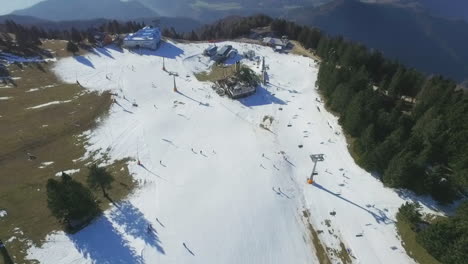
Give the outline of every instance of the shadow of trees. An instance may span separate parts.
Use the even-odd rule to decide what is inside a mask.
[[[131,50],[131,51],[140,55],[152,56],[156,56],[173,59],[185,53],[184,52],[184,51],[173,44],[172,43],[163,41],[162,43],[161,41],[160,47],[156,50],[143,49],[139,49]]]
[[[266,89],[262,86],[258,86],[255,94],[252,95],[248,97],[241,99],[240,100],[241,103],[246,106],[251,107],[264,105],[273,104],[286,105],[286,102],[275,96],[276,95],[270,92],[270,91]]]
[[[142,240],[148,245],[157,249],[158,253],[165,254],[165,251],[161,244],[157,231],[145,217],[141,211],[130,203],[131,202],[126,201],[119,204],[118,209],[113,211],[110,216],[113,221],[124,228],[125,233]]]
[[[139,209],[133,206],[130,202],[126,201],[118,204],[116,209],[110,215],[101,217],[84,229],[77,233],[69,236],[70,240],[74,243],[75,247],[85,258],[90,260],[94,263],[105,264],[113,264],[128,263],[137,264],[144,263],[142,256],[131,247],[128,240],[122,234],[133,236],[134,238],[143,240],[147,245],[153,247],[161,254],[166,254],[163,248],[156,229],[150,225],[150,223]],[[117,230],[113,225],[117,225],[124,229],[122,233]]]
[[[127,241],[122,236],[114,227],[107,217],[101,217],[91,225],[79,232],[73,235],[68,235],[74,244],[76,249],[87,259],[91,260],[95,263],[111,264],[112,263],[143,263],[142,258],[129,246]]]
[[[73,58],[78,62],[84,65],[92,68],[95,69],[94,65],[93,64],[89,59],[84,56],[74,56]]]

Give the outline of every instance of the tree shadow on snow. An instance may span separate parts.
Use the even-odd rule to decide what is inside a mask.
[[[107,57],[113,59],[115,59],[110,53],[107,48],[98,48],[94,49],[99,53],[102,54]]]
[[[134,237],[142,240],[148,245],[155,248],[160,254],[165,254],[165,251],[161,244],[157,231],[150,223],[139,209],[133,206],[130,202],[126,201],[119,204],[118,209],[113,211],[110,216],[113,221],[124,228],[124,232]]]
[[[92,68],[95,69],[95,68],[92,62],[87,58],[83,56],[74,56],[73,58],[78,62],[84,65]]]
[[[115,263],[143,263],[142,258],[133,249],[129,247],[128,242],[122,236],[113,226],[111,222],[105,217],[101,217],[92,224],[81,231],[73,235],[68,235],[73,242],[76,248],[86,259],[90,259],[94,263],[112,264]]]
[[[446,205],[442,205],[438,203],[433,198],[428,195],[418,195],[413,192],[409,190],[401,189],[395,189],[395,191],[398,195],[401,198],[407,201],[417,202],[437,212],[442,212],[445,214],[453,214],[457,205],[460,202],[455,202],[451,204]]]
[[[391,219],[386,215],[385,211],[374,207],[369,207],[372,208],[377,212],[374,212],[355,203],[354,202],[343,197],[339,193],[335,193],[327,189],[321,185],[317,183],[314,182],[313,185],[314,186],[350,204],[367,212],[373,216],[377,222],[379,224],[383,223],[384,224],[391,224],[395,222],[395,221]]]
[[[110,50],[116,51],[120,53],[123,53],[123,49],[120,47],[116,45],[109,45],[105,47],[105,49]]]
[[[252,95],[248,97],[240,99],[240,102],[244,105],[248,107],[260,106],[264,105],[273,104],[286,105],[286,102],[282,100],[275,96],[275,94],[266,89],[262,86],[258,86],[255,94]]]
[[[173,59],[185,53],[184,52],[184,51],[178,47],[173,44],[169,42],[162,41],[159,48],[157,50],[141,49],[134,50],[132,51],[140,55],[152,56],[156,56]]]

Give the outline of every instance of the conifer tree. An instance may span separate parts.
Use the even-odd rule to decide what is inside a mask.
[[[47,183],[47,199],[48,207],[56,218],[70,228],[74,227],[75,223],[82,223],[88,221],[99,213],[100,209],[95,199],[90,190],[80,183],[74,180],[68,175],[66,173],[62,173],[61,180],[49,179]]]
[[[89,167],[89,172],[87,180],[89,186],[94,189],[99,188],[100,188],[104,196],[106,197],[108,196],[107,192],[111,187],[111,185],[114,180],[113,176],[103,167],[99,167],[95,164],[93,164],[93,165]]]

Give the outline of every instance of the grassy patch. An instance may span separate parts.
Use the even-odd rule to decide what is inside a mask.
[[[48,233],[62,228],[47,208],[45,183],[58,172],[71,169],[81,169],[71,177],[86,184],[87,168],[92,159],[84,159],[86,139],[81,134],[95,126],[95,120],[107,113],[111,103],[111,95],[107,93],[101,94],[87,92],[76,84],[62,84],[50,70],[51,64],[10,65],[9,69],[16,84],[10,88],[0,88],[0,97],[11,97],[0,103],[0,132],[2,136],[0,143],[0,209],[5,209],[9,215],[0,219],[0,239],[4,241],[9,254],[16,263],[29,263],[24,260],[29,241],[39,246]],[[134,182],[127,169],[127,159],[110,164],[109,169],[116,179],[108,195],[116,202],[127,196],[134,186]],[[97,190],[96,197],[101,201],[101,208],[105,210],[110,207],[109,201]],[[71,101],[35,109],[26,109],[53,101]],[[28,152],[36,157],[31,161],[28,156]],[[54,162],[46,167],[43,162]]]
[[[310,214],[307,210],[303,211],[303,215],[307,220],[306,224],[309,231],[312,242],[318,259],[320,264],[330,264],[331,262],[327,254],[327,252],[325,248],[322,244],[319,237],[317,232],[310,223],[309,220]]]
[[[397,221],[396,226],[399,233],[402,239],[402,244],[406,251],[408,255],[412,257],[416,261],[419,263],[430,264],[442,264],[429,254],[416,240],[416,233],[411,228],[408,222],[397,215]]]
[[[337,255],[341,260],[343,264],[351,264],[352,262],[351,258],[344,244],[344,243],[341,242],[340,245],[341,249],[338,253]]]
[[[291,41],[293,45],[293,47],[291,51],[291,53],[302,56],[308,57],[320,62],[322,60],[317,56],[313,53],[314,52],[308,50],[301,45],[298,41],[293,41],[295,40]]]
[[[237,10],[242,8],[242,6],[238,3],[234,2],[214,3],[210,3],[205,1],[197,0],[190,6],[195,9],[205,9],[213,11],[222,11]]]
[[[209,81],[213,82],[221,80],[231,76],[235,74],[235,65],[230,65],[214,64],[211,68],[209,72],[206,72],[196,73],[195,76],[199,81]]]
[[[52,51],[54,56],[57,57],[68,57],[73,55],[73,54],[67,51],[66,48],[68,41],[62,40],[47,40],[49,41],[44,41],[42,47],[43,48],[47,50]],[[84,55],[87,51],[80,48],[80,50],[75,54],[78,55]]]

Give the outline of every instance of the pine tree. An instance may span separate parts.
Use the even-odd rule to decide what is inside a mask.
[[[94,34],[94,32],[90,30],[89,32],[88,30],[87,36],[88,42],[93,45],[96,44],[96,40]]]
[[[75,43],[80,43],[82,40],[82,36],[80,32],[75,28],[72,28],[71,31],[71,40]]]
[[[413,230],[416,231],[417,227],[418,224],[422,221],[421,206],[418,202],[412,203],[414,202],[407,202],[401,206],[398,211],[398,218],[404,218],[400,220],[404,220],[408,222]]]
[[[78,52],[79,50],[78,46],[74,43],[70,41],[68,41],[67,46],[66,48],[68,49],[66,50],[74,54]]]
[[[100,188],[104,196],[107,197],[108,195],[106,191],[110,189],[111,185],[114,180],[113,176],[103,167],[99,167],[95,164],[94,164],[90,167],[89,168],[89,172],[87,180],[89,186],[94,189],[99,188]]]
[[[90,190],[88,189],[80,183],[74,180],[68,175],[63,173],[60,181],[53,179],[49,179],[47,183],[47,199],[48,207],[56,218],[67,226],[67,228],[74,228],[78,225],[80,225],[88,221],[98,214],[99,214],[100,210],[98,205]]]

